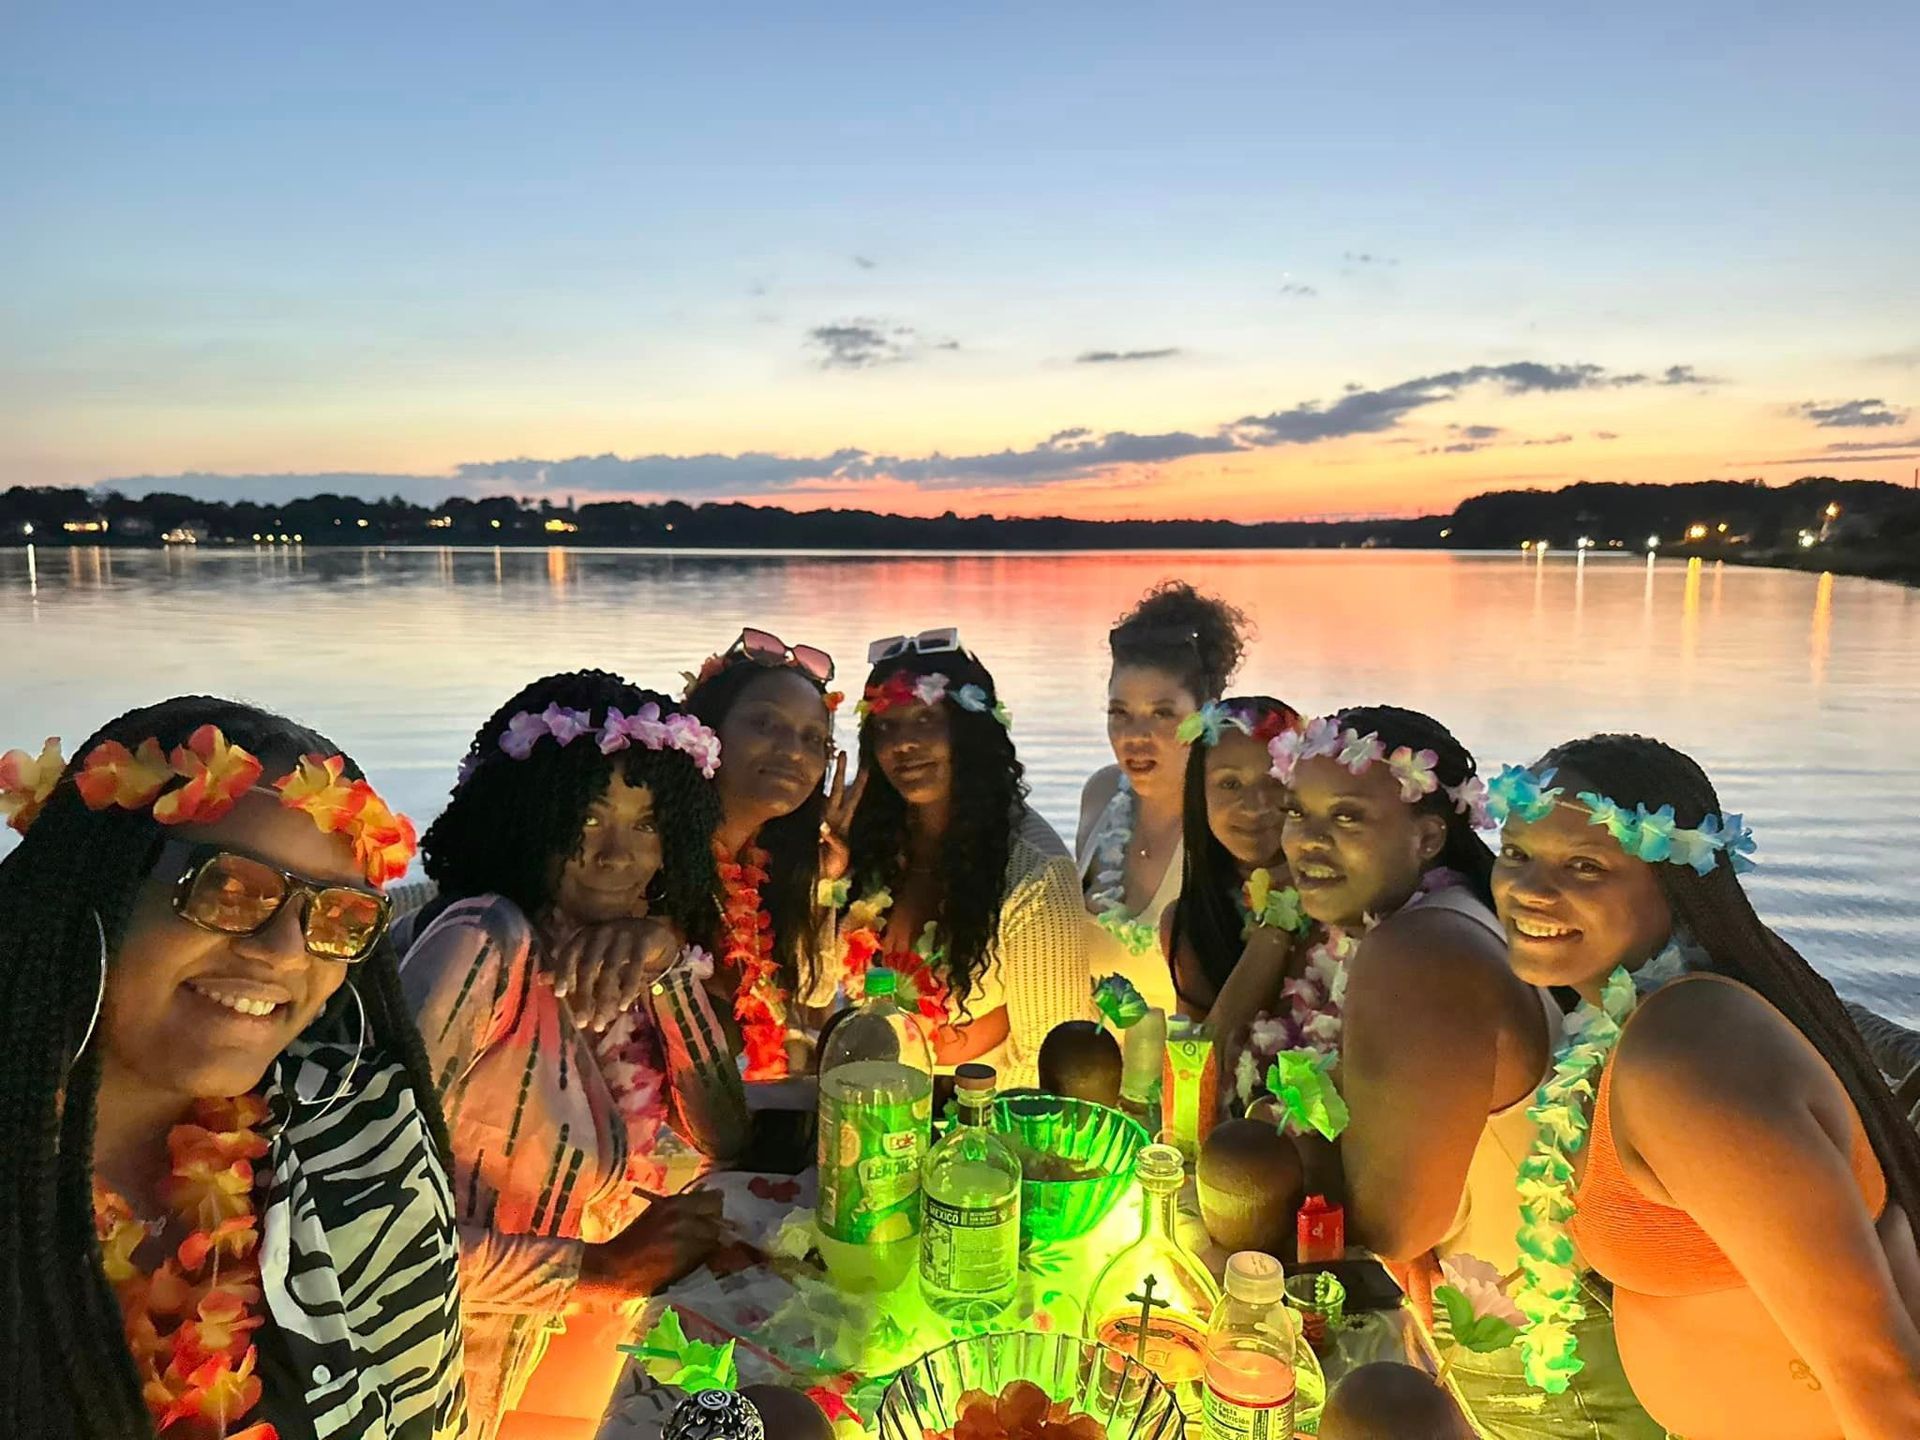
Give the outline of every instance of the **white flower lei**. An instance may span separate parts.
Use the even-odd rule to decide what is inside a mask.
[[[1095,874],[1087,897],[1100,927],[1116,937],[1132,955],[1143,955],[1158,947],[1159,939],[1157,928],[1128,913],[1125,898],[1125,867],[1138,817],[1139,799],[1128,778],[1122,774],[1115,798],[1126,797],[1119,824],[1110,824],[1104,813],[1095,854]]]

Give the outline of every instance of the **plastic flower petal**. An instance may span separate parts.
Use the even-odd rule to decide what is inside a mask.
[[[1372,733],[1362,736],[1350,729],[1343,733],[1337,758],[1339,763],[1356,775],[1363,773],[1370,765],[1384,758],[1384,748],[1377,735]]]
[[[1512,814],[1529,823],[1537,822],[1550,812],[1564,791],[1560,787],[1547,788],[1556,771],[1549,769],[1537,774],[1525,766],[1507,765],[1486,786],[1488,812],[1493,820],[1503,824]]]
[[[1305,731],[1289,729],[1271,739],[1267,745],[1271,763],[1270,774],[1284,784],[1291,786],[1306,743]]]
[[[1702,820],[1699,831],[1726,854],[1736,874],[1755,869],[1755,862],[1750,858],[1756,849],[1756,844],[1752,831],[1746,826],[1742,814],[1732,813],[1723,815],[1708,815]]]
[[[557,702],[552,702],[540,717],[544,722],[547,730],[559,745],[565,746],[581,736],[593,733],[590,712],[560,706]]]
[[[662,722],[672,747],[687,755],[707,779],[713,779],[721,763],[721,743],[716,733],[693,716],[677,713],[669,716]]]
[[[360,813],[371,790],[343,780],[344,760],[341,756],[307,755],[299,761],[295,771],[276,783],[283,807],[305,811],[323,833],[334,833],[347,828]]]
[[[1290,1118],[1303,1129],[1312,1129],[1330,1140],[1338,1139],[1346,1127],[1350,1117],[1347,1105],[1329,1076],[1337,1057],[1301,1049],[1280,1052],[1266,1076],[1268,1088],[1283,1104]]]
[[[405,815],[393,812],[365,781],[356,781],[353,788],[360,793],[360,809],[353,818],[347,832],[352,840],[356,857],[370,883],[380,887],[406,874],[417,848],[417,837],[413,823]]]
[[[175,776],[157,740],[148,737],[132,753],[121,743],[108,740],[93,748],[75,777],[75,784],[89,808],[97,811],[112,806],[128,809],[144,809]]]
[[[511,717],[499,740],[500,748],[514,760],[525,760],[531,752],[534,745],[549,733],[543,716],[522,712]]]
[[[48,737],[37,757],[15,748],[0,756],[0,816],[6,817],[16,832],[25,833],[54,789],[64,768],[57,737]]]
[[[940,703],[948,693],[949,679],[946,675],[935,672],[919,676],[912,686],[912,697],[924,705],[931,706]]]
[[[1504,1289],[1500,1272],[1494,1265],[1474,1255],[1460,1252],[1442,1259],[1441,1268],[1446,1280],[1470,1302],[1475,1318],[1498,1317],[1517,1327],[1526,1325],[1526,1317],[1513,1302]]]
[[[1673,863],[1687,865],[1701,875],[1709,874],[1718,863],[1719,847],[1715,840],[1702,829],[1676,829],[1671,833],[1668,859]]]
[[[261,762],[242,747],[229,743],[219,727],[209,724],[198,728],[185,744],[174,748],[169,758],[174,772],[186,780],[188,784],[159,796],[151,811],[158,824],[213,823],[231,811],[239,798],[254,786],[262,772]]]
[[[1125,976],[1116,973],[1104,977],[1093,985],[1093,1001],[1100,1013],[1117,1029],[1129,1029],[1147,1015],[1149,1008],[1140,992]]]
[[[1457,811],[1466,816],[1475,829],[1489,829],[1492,825],[1487,785],[1478,775],[1469,775],[1460,785],[1446,788],[1446,792],[1453,802]]]
[[[1401,800],[1412,805],[1439,788],[1439,781],[1435,768],[1438,762],[1437,752],[1424,748],[1416,751],[1406,746],[1399,746],[1387,758],[1388,768],[1399,783]]]
[[[954,700],[961,708],[976,714],[984,714],[990,711],[991,703],[985,689],[978,684],[969,683],[960,687],[954,694]]]

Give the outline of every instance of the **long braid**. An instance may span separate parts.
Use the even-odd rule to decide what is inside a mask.
[[[17,849],[0,861],[0,1131],[0,1151],[9,1161],[0,1180],[0,1347],[12,1379],[0,1391],[0,1435],[75,1437],[79,1440],[153,1440],[155,1432],[125,1337],[118,1299],[105,1277],[92,1216],[93,1148],[106,1019],[103,1015],[79,1058],[100,988],[101,934],[109,956],[119,953],[133,910],[163,844],[162,830],[147,811],[89,811],[73,788],[70,769]],[[169,749],[203,724],[214,724],[276,772],[304,753],[336,750],[323,736],[255,708],[209,697],[184,697],[122,715],[77,748],[76,762],[105,739],[133,747],[150,736]],[[450,1163],[446,1129],[420,1040],[400,995],[395,959],[385,943],[352,974],[367,1008],[370,1051],[402,1066],[444,1163]]]
[[[1394,706],[1372,705],[1341,710],[1339,722],[1363,735],[1374,733],[1389,752],[1403,745],[1415,751],[1430,750],[1436,754],[1435,774],[1443,787],[1457,788],[1479,772],[1473,755],[1441,722],[1423,713]],[[1491,877],[1495,858],[1492,850],[1474,830],[1471,817],[1461,812],[1443,788],[1415,802],[1415,808],[1442,817],[1446,824],[1446,841],[1435,862],[1464,876],[1473,894],[1492,909]]]
[[[1678,922],[1711,957],[1716,970],[1754,988],[1803,1033],[1832,1068],[1852,1099],[1883,1169],[1893,1201],[1911,1215],[1920,1211],[1920,1137],[1895,1103],[1891,1091],[1831,985],[1758,916],[1731,866],[1717,865],[1703,877],[1687,866],[1660,864],[1653,868]],[[1544,761],[1624,806],[1672,804],[1679,826],[1695,827],[1706,814],[1722,812],[1719,799],[1706,773],[1690,757],[1656,740],[1630,735],[1599,735],[1556,748]]]

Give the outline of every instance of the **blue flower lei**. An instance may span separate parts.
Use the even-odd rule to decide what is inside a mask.
[[[1707,814],[1697,827],[1678,827],[1673,806],[1667,803],[1651,811],[1642,803],[1631,810],[1593,791],[1581,791],[1574,800],[1588,812],[1591,823],[1604,827],[1627,855],[1651,863],[1670,863],[1689,866],[1701,875],[1709,874],[1724,857],[1736,875],[1754,869],[1755,838],[1740,814]],[[1564,801],[1564,787],[1550,786],[1557,771],[1551,768],[1537,773],[1527,767],[1508,765],[1488,785],[1487,807],[1496,823],[1504,824],[1511,815],[1531,823],[1543,818]]]

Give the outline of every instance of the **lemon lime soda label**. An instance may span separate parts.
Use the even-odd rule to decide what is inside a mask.
[[[930,1077],[910,1067],[887,1061],[860,1061],[837,1067],[822,1078],[820,1087],[818,1224],[825,1235],[844,1242],[881,1244],[909,1239],[920,1234],[920,1166],[928,1145],[932,1108]]]

